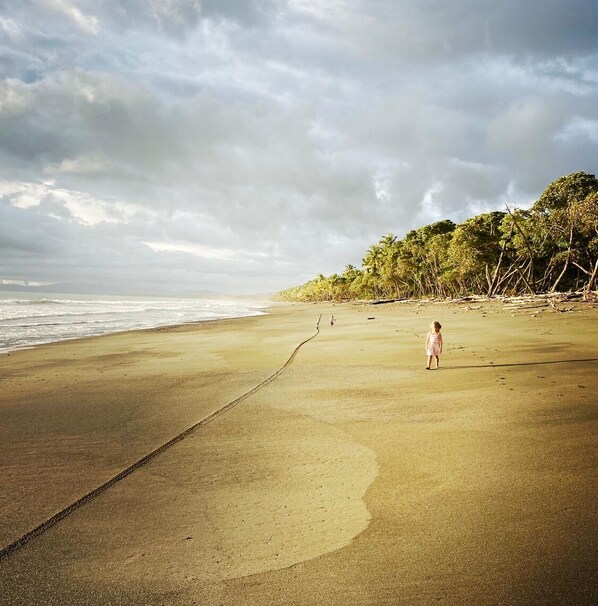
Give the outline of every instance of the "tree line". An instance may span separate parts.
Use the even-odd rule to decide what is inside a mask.
[[[595,176],[584,172],[576,172],[558,179],[549,185],[529,210],[513,208],[480,214],[457,225],[449,220],[443,220],[410,231],[402,240],[390,233],[368,248],[360,268],[348,264],[342,274],[320,275],[304,284],[277,293],[276,299],[287,301],[337,301],[362,299],[415,298],[433,297],[448,298],[470,295],[503,295],[534,294],[572,290],[595,290],[598,286],[598,181]]]

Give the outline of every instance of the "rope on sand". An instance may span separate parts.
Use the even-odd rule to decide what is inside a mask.
[[[320,331],[319,327],[321,318],[321,314],[316,324],[316,332],[310,337],[299,344],[294,350],[284,365],[266,379],[250,390],[194,424],[168,441],[144,456],[102,484],[23,535],[12,543],[0,549],[0,561],[6,558],[29,542],[114,485],[196,430],[212,422],[278,378],[292,363],[301,347],[316,337]]]

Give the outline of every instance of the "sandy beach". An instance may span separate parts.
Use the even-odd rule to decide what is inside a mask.
[[[17,351],[0,357],[0,548],[4,547],[182,431],[255,388],[285,365],[295,348],[318,331],[280,375],[221,416],[204,425],[0,562],[0,601],[1,605],[188,605],[453,604],[457,605],[598,604],[598,381],[598,308],[578,302],[561,309],[496,302],[433,303],[274,305],[268,315],[98,337]],[[440,370],[425,371],[424,339],[432,320],[440,320],[445,343]]]

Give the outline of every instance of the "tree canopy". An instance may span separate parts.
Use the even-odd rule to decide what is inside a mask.
[[[504,212],[495,211],[475,216],[458,225],[449,220],[439,221],[408,232],[402,240],[390,233],[371,245],[364,255],[361,269],[348,264],[342,274],[320,275],[307,283],[278,293],[277,299],[292,301],[335,301],[380,298],[452,297],[476,294],[486,295],[536,293],[560,290],[595,290],[598,285],[598,181],[595,176],[584,172],[576,172],[558,179],[550,184],[529,210],[506,208]]]

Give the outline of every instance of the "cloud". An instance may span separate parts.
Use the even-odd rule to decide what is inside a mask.
[[[211,259],[228,260],[235,259],[241,262],[252,262],[257,258],[267,258],[270,256],[263,252],[259,253],[245,250],[233,250],[229,248],[221,248],[212,247],[201,244],[182,242],[143,242],[153,250],[159,252],[181,252],[207,259]]]
[[[320,272],[340,271],[348,262],[358,265],[367,247],[390,230],[400,236],[425,222],[447,217],[458,222],[480,211],[504,208],[505,201],[526,206],[557,176],[579,170],[596,171],[598,108],[598,12],[592,1],[507,2],[393,2],[389,0],[279,1],[256,2],[196,0],[140,1],[28,0],[18,3],[0,1],[5,42],[0,57],[0,199],[3,221],[0,278],[45,281],[89,281],[134,291],[219,288],[254,291],[275,290],[301,282]]]
[[[574,144],[584,140],[592,144],[598,144],[598,120],[589,119],[579,116],[573,116],[555,136],[555,139]]]
[[[148,217],[148,211],[143,207],[118,201],[110,201],[98,199],[84,192],[68,190],[55,187],[54,181],[49,181],[38,183],[6,182],[0,182],[0,199],[5,199],[14,207],[22,209],[28,209],[32,207],[39,207],[44,204],[50,206],[55,210],[57,206],[62,207],[74,221],[82,225],[91,226],[101,223],[118,223],[127,222],[138,213]],[[60,220],[64,217],[62,211],[58,214],[49,215]]]
[[[86,33],[91,34],[97,34],[98,30],[98,19],[93,15],[83,13],[81,9],[77,6],[75,2],[70,2],[67,0],[42,0],[41,4],[46,6],[55,11],[64,15],[70,19],[74,25]]]

